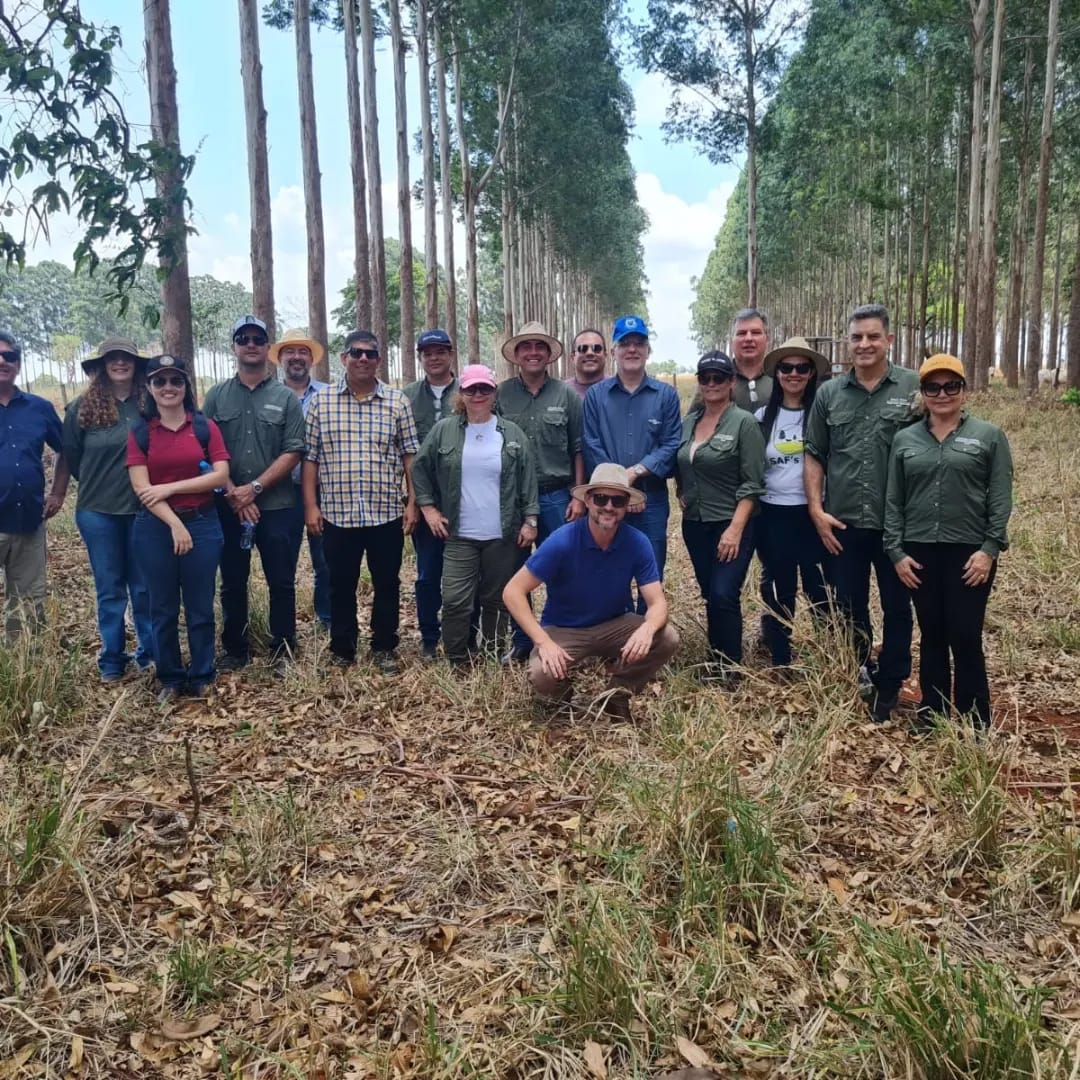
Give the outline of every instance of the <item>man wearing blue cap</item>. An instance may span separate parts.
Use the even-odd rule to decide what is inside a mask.
[[[452,340],[444,329],[433,328],[421,332],[417,342],[417,349],[425,377],[403,387],[415,420],[418,438],[421,444],[438,421],[451,415],[458,388],[455,372],[455,352]],[[439,615],[442,604],[441,585],[444,541],[433,535],[421,514],[412,534],[417,570],[415,593],[418,623],[421,636],[421,658],[427,661],[435,661],[441,632]]]
[[[591,472],[599,464],[612,461],[626,468],[634,485],[646,495],[647,503],[639,512],[627,514],[626,523],[645,533],[651,543],[661,579],[666,560],[669,507],[667,481],[674,471],[675,459],[681,440],[680,402],[675,388],[647,375],[645,367],[651,351],[646,323],[639,317],[627,314],[616,321],[612,336],[617,375],[591,386],[584,399],[584,452],[586,472]],[[639,594],[638,613],[645,611]]]

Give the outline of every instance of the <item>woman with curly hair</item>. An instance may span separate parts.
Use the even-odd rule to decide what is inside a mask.
[[[92,380],[85,393],[68,404],[64,422],[64,451],[74,477],[79,481],[75,520],[87,549],[95,586],[98,627],[102,643],[97,662],[103,683],[119,681],[132,658],[126,650],[125,614],[130,597],[137,642],[135,662],[142,669],[152,662],[148,593],[133,556],[133,526],[139,503],[129,481],[126,463],[128,431],[139,416],[146,397],[145,361],[131,340],[115,336],[104,341],[96,353],[81,365]]]

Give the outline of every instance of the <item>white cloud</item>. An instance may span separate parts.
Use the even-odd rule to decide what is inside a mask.
[[[675,93],[675,89],[666,77],[660,72],[642,73],[631,87],[635,105],[635,125],[637,129],[659,127],[666,118],[667,108]]]

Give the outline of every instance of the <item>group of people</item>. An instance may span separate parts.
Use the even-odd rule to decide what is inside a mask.
[[[297,657],[295,572],[305,532],[314,573],[314,616],[327,632],[332,662],[351,666],[358,654],[357,589],[365,556],[371,583],[370,658],[384,675],[398,671],[401,565],[407,536],[416,554],[415,599],[422,657],[464,670],[483,658],[526,664],[536,693],[559,709],[570,699],[572,671],[590,656],[606,660],[609,682],[599,708],[616,719],[630,717],[630,699],[677,651],[663,586],[673,478],[684,542],[705,607],[709,658],[702,675],[730,686],[740,677],[743,633],[741,594],[754,553],[761,561],[762,631],[775,667],[793,663],[791,632],[800,584],[816,619],[833,610],[852,628],[862,691],[875,720],[888,721],[911,667],[912,599],[922,632],[919,726],[955,709],[985,728],[991,719],[981,628],[1011,508],[1011,459],[1001,429],[966,414],[964,367],[950,355],[931,356],[917,372],[891,364],[888,311],[871,304],[853,311],[848,330],[849,371],[832,378],[827,358],[796,337],[769,351],[766,316],[749,308],[735,316],[729,353],[712,349],[697,362],[697,393],[684,416],[675,387],[648,375],[649,331],[643,319],[629,314],[614,323],[610,376],[607,340],[598,330],[584,329],[573,338],[573,376],[564,383],[551,373],[564,347],[538,323],[528,323],[501,348],[515,375],[500,382],[485,364],[457,365],[454,343],[442,328],[427,329],[416,342],[423,377],[398,391],[380,378],[380,344],[367,329],[349,332],[340,358],[345,375],[332,385],[311,379],[324,347],[299,330],[271,344],[265,323],[249,313],[233,325],[236,376],[212,387],[198,410],[189,358],[141,355],[131,341],[111,339],[83,364],[91,384],[60,421],[50,403],[16,388],[22,354],[13,336],[0,332],[0,413],[14,449],[0,467],[0,556],[7,578],[9,635],[28,611],[39,620],[44,592],[44,520],[62,506],[70,474],[79,480],[76,522],[88,550],[97,596],[101,678],[119,680],[130,665],[155,666],[162,700],[209,692],[217,671],[241,669],[251,658],[248,593],[251,553],[258,550],[267,584],[270,662],[281,673]],[[870,573],[877,576],[883,619],[882,647],[875,658],[870,610]],[[59,453],[48,497],[41,458],[46,443]],[[215,656],[214,588],[220,574],[221,656]],[[130,606],[138,648],[127,653],[125,615]],[[543,583],[548,599],[538,619],[529,597]],[[184,607],[190,660],[181,660],[180,607]]]

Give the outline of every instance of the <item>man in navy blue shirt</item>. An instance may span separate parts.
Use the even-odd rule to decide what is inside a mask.
[[[53,404],[41,397],[23,392],[16,385],[21,369],[21,349],[12,334],[0,330],[0,438],[5,448],[0,460],[0,566],[4,571],[7,592],[6,631],[9,640],[21,633],[24,609],[35,624],[43,623],[46,576],[45,522],[62,508],[70,475],[62,451],[62,423]],[[46,498],[42,453],[46,443],[58,454],[51,490]]]
[[[583,409],[585,468],[590,471],[603,462],[616,462],[628,470],[632,484],[647,497],[644,505],[633,509],[626,522],[646,535],[651,543],[661,581],[666,563],[669,504],[667,479],[674,474],[675,460],[681,438],[680,402],[675,388],[646,375],[645,366],[651,352],[647,326],[641,318],[629,314],[616,321],[612,337],[617,375],[593,385],[585,395]],[[646,608],[639,595],[637,611],[642,614]]]
[[[621,527],[629,509],[642,506],[644,495],[630,484],[625,468],[612,463],[601,463],[594,469],[589,483],[574,488],[571,495],[585,504],[587,515],[557,529],[505,586],[503,598],[509,612],[534,643],[528,672],[536,693],[558,706],[567,703],[571,693],[570,672],[579,662],[593,656],[605,659],[609,681],[602,712],[615,720],[630,721],[630,696],[640,690],[673,655],[680,639],[668,620],[668,608],[650,543],[642,531]],[[537,622],[529,603],[528,595],[543,583],[548,595],[541,621]],[[643,616],[634,612],[630,584],[635,583],[646,608]]]

